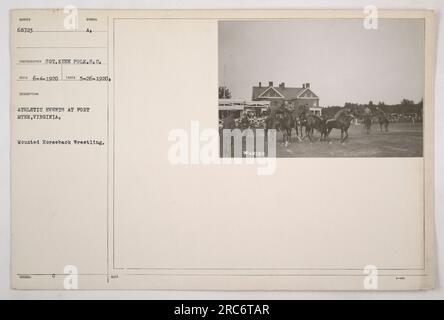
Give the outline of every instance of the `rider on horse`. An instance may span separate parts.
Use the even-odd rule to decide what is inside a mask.
[[[366,122],[370,121],[371,124],[372,113],[371,109],[367,106],[364,110],[364,116],[363,114],[364,122]]]
[[[313,115],[313,113],[310,109],[306,103],[305,105],[301,106],[300,112],[299,119],[302,125],[305,125],[306,120],[309,115]]]
[[[288,111],[289,111],[290,107],[288,103],[288,101],[283,101],[279,107],[277,108],[277,112],[282,114]]]
[[[376,109],[376,115],[377,115],[380,126],[381,133],[383,131],[383,127],[384,127],[386,132],[388,132],[389,119],[382,109],[377,106]]]
[[[247,116],[246,112],[244,112],[241,118],[241,125],[242,129],[246,129],[250,127],[250,122]]]
[[[366,108],[364,110],[364,116],[371,116],[371,110],[367,105]]]
[[[369,135],[372,122],[372,113],[371,109],[367,106],[366,107],[364,110],[363,120],[367,134]]]
[[[341,109],[335,114],[334,119],[335,120],[337,121],[339,119],[345,116],[346,116],[350,115],[351,111],[352,110],[348,107],[345,107]]]
[[[387,117],[383,110],[377,106],[376,109],[376,113],[378,117],[378,118],[383,119],[387,119]]]

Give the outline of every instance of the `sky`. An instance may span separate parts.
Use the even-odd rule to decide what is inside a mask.
[[[404,98],[418,102],[424,97],[424,30],[423,19],[378,19],[378,30],[366,30],[361,19],[333,20],[227,21],[219,21],[219,84],[230,89],[233,99],[251,100],[252,87],[257,86],[259,81],[266,85],[272,80],[275,86],[282,82],[288,87],[302,87],[303,83],[309,82],[312,91],[320,97],[319,106],[342,105],[346,102],[363,103],[383,101],[387,104],[397,104]]]

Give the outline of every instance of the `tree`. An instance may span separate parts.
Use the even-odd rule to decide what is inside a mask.
[[[404,99],[401,101],[401,105],[405,106],[408,105],[413,105],[414,103],[414,101],[406,99]]]
[[[231,98],[231,94],[230,90],[226,87],[224,86],[220,86],[218,92],[219,99],[229,99]]]

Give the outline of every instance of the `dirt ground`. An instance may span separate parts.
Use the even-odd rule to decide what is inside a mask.
[[[349,137],[344,144],[340,142],[340,130],[334,129],[330,135],[331,142],[323,141],[318,141],[320,135],[318,131],[314,133],[314,141],[312,144],[307,138],[300,143],[295,136],[295,131],[292,132],[291,144],[286,147],[282,142],[282,134],[278,131],[277,136],[276,156],[279,157],[421,157],[423,154],[423,132],[422,123],[390,123],[388,132],[380,132],[379,125],[372,124],[370,135],[365,132],[363,125],[356,125],[352,124],[349,129]]]

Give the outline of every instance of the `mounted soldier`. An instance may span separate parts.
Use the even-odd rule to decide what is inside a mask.
[[[367,106],[366,107],[364,110],[363,120],[367,135],[368,134],[370,133],[370,132],[372,120],[372,113],[371,109]]]
[[[250,127],[250,122],[247,116],[246,112],[244,112],[241,117],[241,128],[242,130],[247,129]]]
[[[351,113],[351,108],[349,107],[345,107],[341,109],[335,114],[335,115],[333,119],[337,121],[338,120],[342,118],[350,115]]]
[[[388,129],[389,121],[387,116],[383,110],[377,106],[376,109],[376,115],[377,115],[380,126],[380,130],[381,132],[383,131],[383,127],[385,128],[385,132],[388,132]]]

